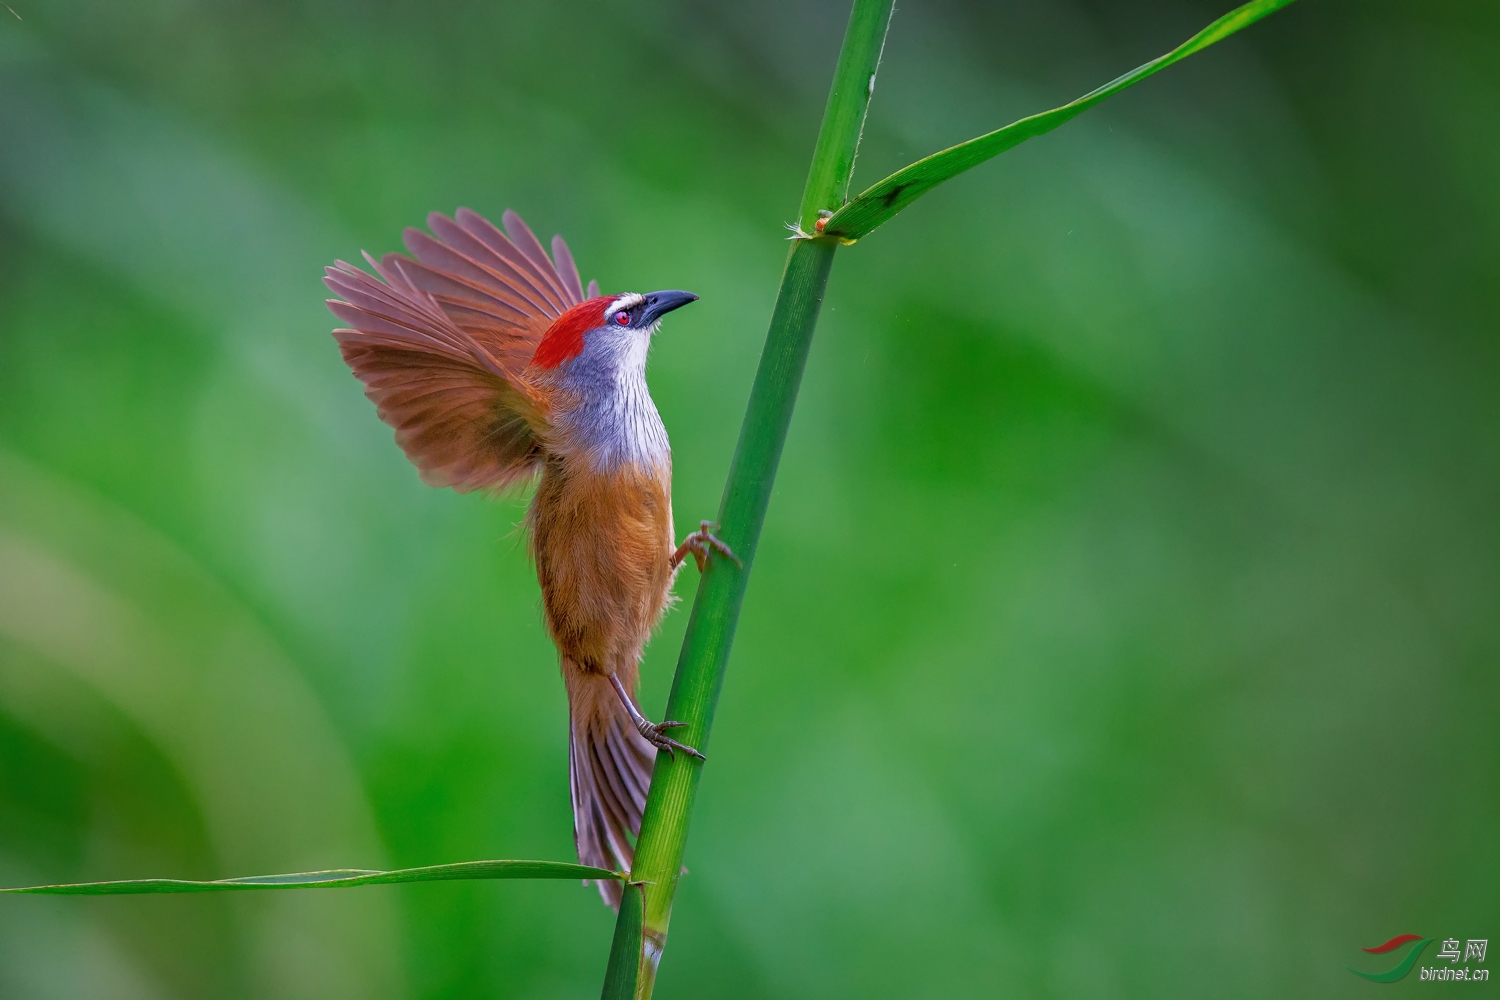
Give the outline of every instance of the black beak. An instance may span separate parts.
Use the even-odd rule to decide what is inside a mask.
[[[646,294],[642,315],[638,325],[644,327],[650,326],[667,313],[698,299],[697,295],[690,292],[675,290],[666,290]]]

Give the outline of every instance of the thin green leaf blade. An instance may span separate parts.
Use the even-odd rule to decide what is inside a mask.
[[[1016,121],[1010,125],[926,157],[879,181],[838,210],[825,224],[823,234],[849,242],[864,237],[934,187],[1034,137],[1054,129],[1115,94],[1237,32],[1296,0],[1253,0],[1218,19],[1172,51],[1146,63],[1066,105]]]
[[[120,895],[318,888],[344,888],[369,885],[463,880],[529,879],[623,879],[623,874],[594,867],[564,862],[523,860],[489,860],[464,862],[389,871],[354,869],[341,869],[204,881],[155,878],[8,888],[0,889],[0,893],[52,895]]]

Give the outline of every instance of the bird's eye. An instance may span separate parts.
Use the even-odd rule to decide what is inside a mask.
[[[616,321],[619,325],[626,326],[630,324],[630,317],[628,312],[623,311],[616,314]]]

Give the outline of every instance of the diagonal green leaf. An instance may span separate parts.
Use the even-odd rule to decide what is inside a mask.
[[[1089,108],[1177,62],[1225,38],[1289,4],[1295,0],[1253,0],[1223,16],[1178,47],[1066,105],[1025,118],[997,130],[926,157],[881,180],[834,213],[824,225],[823,234],[851,242],[867,235],[921,196],[947,180],[1032,138],[1051,131]]]
[[[624,879],[625,875],[604,869],[564,862],[517,860],[490,860],[465,862],[388,871],[343,869],[201,881],[169,879],[144,879],[8,888],[0,889],[0,893],[63,895],[113,895],[311,888],[340,888],[370,885],[440,881],[508,879]]]

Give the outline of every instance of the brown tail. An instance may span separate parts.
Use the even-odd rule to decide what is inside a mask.
[[[634,840],[638,834],[657,750],[641,736],[606,675],[583,670],[564,657],[561,667],[568,691],[570,714],[570,782],[574,819],[575,844],[580,863],[620,871],[629,871],[633,860]],[[620,882],[600,880],[596,884],[605,903],[618,910],[622,891]],[[633,692],[637,684],[635,670],[619,672],[625,689]]]

